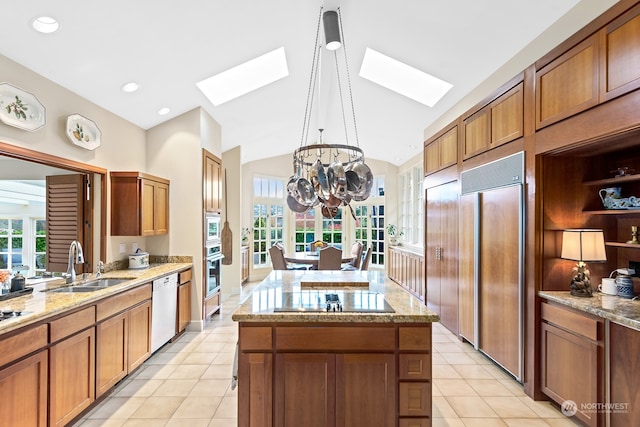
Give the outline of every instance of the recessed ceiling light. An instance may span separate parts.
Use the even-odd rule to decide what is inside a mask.
[[[384,55],[367,47],[359,75],[364,78],[425,105],[432,107],[451,89],[453,85],[421,71],[408,65]]]
[[[166,115],[170,112],[170,108],[166,107],[159,109],[157,113],[160,115]]]
[[[59,24],[54,18],[46,16],[43,16],[36,18],[32,21],[32,25],[35,30],[39,32],[47,34],[55,32],[59,29]]]
[[[288,71],[284,48],[282,47],[206,79],[196,83],[198,87],[211,102],[216,106],[274,82],[288,75]]]
[[[140,86],[138,83],[134,82],[130,82],[125,84],[121,87],[121,91],[129,93],[137,91],[140,87]]]

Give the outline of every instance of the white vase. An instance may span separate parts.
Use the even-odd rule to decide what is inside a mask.
[[[389,236],[389,241],[391,245],[397,245],[398,243],[399,237],[397,236]]]

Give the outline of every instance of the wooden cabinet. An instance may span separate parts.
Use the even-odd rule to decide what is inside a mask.
[[[240,323],[239,353],[238,426],[348,426],[397,425],[398,419],[403,424],[418,416],[422,420],[431,420],[431,325],[403,325],[369,324],[365,327],[346,325],[314,325],[296,326],[281,324],[268,326]],[[399,383],[397,373],[398,365],[401,371]]]
[[[514,140],[524,135],[523,121],[523,83],[521,82],[500,95],[486,106],[463,120],[464,132],[464,138],[462,146],[463,159],[467,159],[476,155]]]
[[[49,350],[49,424],[53,426],[64,426],[92,403],[95,399],[95,310],[93,306],[82,311],[69,315],[64,318],[50,323],[51,340],[69,334],[74,334],[60,340],[52,345]]]
[[[458,183],[456,181],[427,189],[425,215],[426,221],[425,262],[426,294],[426,303],[429,308],[440,315],[440,322],[455,334],[458,334],[458,214]]]
[[[217,157],[203,148],[203,180],[204,198],[203,202],[205,213],[221,213],[222,207],[222,161]]]
[[[591,411],[592,403],[603,402],[603,341],[604,327],[601,319],[558,305],[542,302],[541,317],[543,321],[541,328],[541,391],[560,405],[568,399],[576,403],[576,418],[587,425],[596,426],[602,424],[602,411]]]
[[[249,247],[243,245],[241,248],[241,283],[245,283],[249,278],[249,273],[250,269],[249,262]]]
[[[546,126],[597,105],[599,96],[598,83],[598,62],[599,47],[597,35],[593,35],[536,72],[536,129],[540,129]]]
[[[97,311],[96,340],[96,393],[98,397],[109,390],[118,382],[130,373],[150,355],[151,285],[144,285],[139,287],[99,302],[96,307]]]
[[[458,126],[454,126],[430,142],[426,142],[424,149],[424,172],[425,176],[442,169],[457,163],[458,145]]]
[[[614,323],[609,323],[609,352],[610,358],[609,369],[610,393],[609,402],[618,406],[617,410],[611,411],[610,418],[610,427],[618,427],[635,426],[640,425],[640,380],[640,336],[640,332]]]
[[[177,301],[178,306],[177,309],[177,326],[176,330],[178,334],[187,328],[191,321],[191,304],[192,282],[191,283],[192,275],[192,269],[179,273],[179,279]]]
[[[146,236],[167,234],[169,226],[169,180],[138,172],[111,172],[111,235],[118,236]]]
[[[387,258],[387,263],[388,275],[390,279],[397,283],[422,301],[424,301],[425,294],[424,267],[424,258],[422,255],[403,248],[399,246],[391,246],[389,249],[389,254]]]
[[[600,66],[601,90],[601,101],[605,101],[633,90],[640,88],[640,6],[636,6],[627,13],[610,23],[600,32],[601,60]]]
[[[3,425],[21,427],[43,427],[47,425],[47,416],[48,398],[47,394],[48,376],[48,352],[44,348],[47,343],[47,325],[41,325],[0,340],[0,346],[3,350],[3,355],[0,359],[0,366],[6,365],[0,371],[0,389],[2,393],[0,400],[0,410]],[[34,353],[25,358],[29,353]],[[33,352],[38,349],[42,350]]]

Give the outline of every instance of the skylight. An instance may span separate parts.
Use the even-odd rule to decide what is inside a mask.
[[[380,53],[367,47],[359,75],[364,78],[425,105],[432,107],[451,89],[453,85]]]
[[[273,51],[201,81],[196,83],[199,88],[215,107],[236,98],[276,81],[288,75],[288,71],[284,48],[284,46]]]

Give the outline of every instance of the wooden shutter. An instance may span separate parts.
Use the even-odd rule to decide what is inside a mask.
[[[74,240],[81,242],[86,262],[90,262],[91,251],[90,240],[85,242],[84,216],[86,197],[86,182],[88,176],[81,174],[46,176],[46,215],[47,237],[46,270],[53,272],[66,272],[68,267],[68,254],[70,243]],[[91,233],[86,233],[89,239]],[[77,269],[76,272],[83,271]]]

